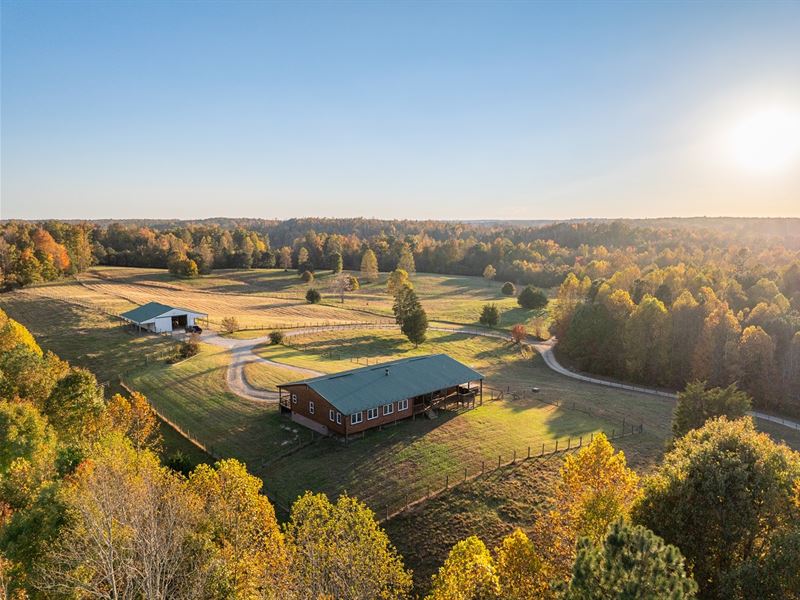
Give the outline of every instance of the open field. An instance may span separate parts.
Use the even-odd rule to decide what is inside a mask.
[[[244,374],[247,381],[251,386],[260,389],[271,391],[277,391],[277,384],[285,383],[296,380],[301,377],[297,371],[263,363],[256,362],[252,362],[245,365],[244,370]]]
[[[243,326],[273,327],[282,323],[337,322],[352,320],[367,320],[375,316],[391,316],[392,298],[386,291],[387,273],[381,273],[377,282],[362,282],[359,290],[346,294],[344,304],[332,289],[332,274],[328,271],[318,271],[312,284],[303,283],[294,270],[288,272],[278,269],[223,270],[195,279],[176,279],[164,270],[115,267],[97,267],[81,278],[85,283],[100,292],[120,295],[137,302],[142,302],[142,293],[156,295],[166,304],[177,304],[175,293],[181,292],[180,300],[185,304],[192,301],[191,307],[209,313],[212,322],[230,314],[239,318]],[[546,311],[530,311],[519,308],[515,298],[501,295],[501,282],[489,281],[478,277],[413,274],[412,281],[430,319],[470,324],[477,323],[481,308],[486,302],[495,302],[501,310],[501,328],[546,315]],[[323,305],[307,306],[304,297],[310,286],[323,294]],[[213,301],[222,295],[226,298],[223,305]]]
[[[225,374],[228,362],[227,350],[201,343],[201,352],[196,356],[176,364],[159,363],[132,374],[126,381],[129,386],[144,393],[161,414],[200,441],[216,455],[239,458],[252,467],[257,467],[285,450],[307,433],[305,430],[281,418],[276,406],[263,406],[244,401],[227,390]]]

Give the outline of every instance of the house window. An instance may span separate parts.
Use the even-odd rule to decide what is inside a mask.
[[[372,408],[368,410],[368,420],[372,420],[378,418],[379,414],[379,408],[375,407],[377,408]]]
[[[350,416],[351,425],[355,425],[361,423],[363,420],[363,412],[359,412],[351,415]]]
[[[335,411],[333,410],[329,410],[329,420],[333,422],[335,419]]]
[[[309,413],[311,414],[315,414],[315,405],[313,401],[309,401],[308,408],[309,406]]]
[[[383,414],[386,415],[391,415],[394,411],[394,407],[393,403],[390,403],[383,406]]]
[[[291,397],[292,403],[296,404],[297,402],[297,395],[295,394],[291,394]]]
[[[342,414],[338,412],[336,414],[336,422],[337,424],[341,424],[342,422]]]
[[[398,402],[398,412],[404,411],[407,410],[408,406],[408,400],[406,399]]]

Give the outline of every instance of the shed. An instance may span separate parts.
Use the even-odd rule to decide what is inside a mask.
[[[179,329],[194,326],[199,318],[207,318],[208,314],[170,306],[155,302],[150,302],[141,306],[121,314],[122,319],[145,330],[157,333],[167,333]]]

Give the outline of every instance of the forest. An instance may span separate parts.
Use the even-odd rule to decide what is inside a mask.
[[[334,500],[308,491],[294,501],[288,520],[279,525],[271,502],[261,493],[262,481],[248,473],[245,465],[231,458],[190,468],[178,462],[161,463],[157,419],[146,398],[137,392],[108,398],[91,371],[73,366],[41,348],[25,327],[0,312],[0,598],[126,598],[405,599],[413,597],[412,575],[371,511],[357,499],[344,495]],[[427,587],[426,600],[501,600],[635,598],[797,598],[800,592],[796,563],[800,558],[800,454],[756,431],[746,414],[751,399],[733,386],[723,389],[692,384],[681,394],[675,413],[672,446],[653,473],[642,479],[601,433],[565,460],[548,506],[529,535],[517,528],[492,550],[476,535],[457,542]]]

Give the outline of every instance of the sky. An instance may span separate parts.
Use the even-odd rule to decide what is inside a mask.
[[[719,215],[800,217],[800,2],[308,2],[59,2],[2,0],[2,87],[0,99],[0,218],[199,218],[215,216],[277,218],[315,216],[441,219],[543,219]]]

